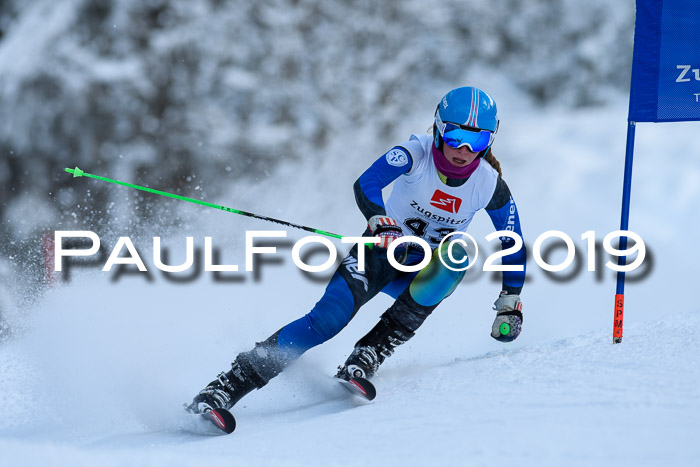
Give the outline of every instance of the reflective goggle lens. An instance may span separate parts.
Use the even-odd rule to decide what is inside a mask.
[[[469,147],[472,152],[480,152],[487,148],[491,142],[493,133],[487,130],[468,130],[454,124],[448,122],[444,124],[444,132],[441,132],[444,142],[451,147],[456,149],[465,145]]]

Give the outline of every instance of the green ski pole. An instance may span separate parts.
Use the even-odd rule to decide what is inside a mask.
[[[341,239],[342,235],[337,234],[305,226],[266,216],[261,216],[256,214],[219,205],[158,190],[94,175],[83,171],[76,166],[75,169],[65,168],[66,172],[73,175],[73,177],[86,177],[124,186],[135,189],[171,198],[185,201],[237,214],[262,220],[268,221],[318,234]]]

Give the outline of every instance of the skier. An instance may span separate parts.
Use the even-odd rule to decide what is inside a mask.
[[[455,241],[451,260],[445,247],[437,248],[442,238],[454,231],[465,232],[475,212],[485,208],[496,230],[509,230],[522,236],[518,213],[509,189],[502,177],[500,165],[490,150],[499,125],[496,103],[489,94],[475,87],[461,87],[448,92],[439,102],[435,113],[432,134],[412,135],[408,141],[394,147],[372,164],[353,185],[358,207],[369,222],[364,235],[378,237],[378,245],[364,247],[365,269],[362,273],[358,267],[358,246],[354,246],[333,275],[322,297],[308,314],[288,324],[249,351],[240,353],[233,362],[230,370],[222,373],[195,396],[187,410],[196,413],[218,408],[229,409],[250,391],[263,387],[287,365],[309,349],[333,337],[345,327],[361,307],[382,290],[397,300],[382,314],[377,325],[359,340],[336,376],[345,380],[360,377],[370,379],[386,358],[393,354],[395,348],[409,340],[431,312],[455,290],[465,273],[457,269],[466,265],[453,262],[466,257],[466,252]],[[502,258],[503,265],[523,265],[522,272],[507,271],[502,273],[502,289],[495,303],[496,316],[491,331],[492,338],[508,343],[520,335],[522,320],[520,294],[525,278],[526,251],[522,248]],[[433,250],[429,264],[418,272],[406,273],[392,267],[387,258],[388,245],[403,235],[412,235],[426,240]],[[405,265],[418,264],[424,257],[423,249],[410,247],[396,249]],[[382,189],[393,182],[393,191],[385,204],[382,197]],[[515,242],[505,235],[501,240],[503,249],[511,247]]]

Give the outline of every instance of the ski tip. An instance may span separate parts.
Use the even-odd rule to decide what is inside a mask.
[[[376,389],[374,385],[367,379],[358,377],[359,378],[354,378],[349,381],[353,381],[360,385],[364,391],[364,396],[368,399],[366,400],[372,401],[376,396]]]
[[[212,421],[223,431],[227,434],[231,433],[235,430],[236,426],[236,421],[234,417],[228,410],[222,409],[215,409],[208,412],[208,414]]]
[[[66,172],[73,175],[74,179],[76,177],[82,177],[84,173],[80,168],[76,166],[74,169],[66,168],[65,169]]]
[[[365,399],[371,402],[376,396],[376,389],[370,381],[364,378],[357,377],[347,380],[340,378],[336,378],[348,391]]]

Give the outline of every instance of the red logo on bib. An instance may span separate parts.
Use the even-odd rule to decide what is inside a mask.
[[[451,213],[457,213],[461,205],[462,201],[461,199],[445,193],[439,190],[436,190],[431,200],[430,204],[433,206]]]

